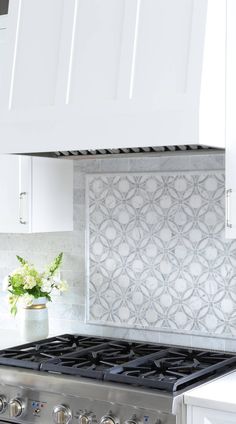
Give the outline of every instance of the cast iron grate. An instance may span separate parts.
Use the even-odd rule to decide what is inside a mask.
[[[161,345],[126,342],[112,340],[108,343],[100,346],[97,346],[92,349],[86,351],[76,352],[54,359],[48,361],[42,364],[41,370],[50,372],[82,376],[85,377],[99,379],[103,379],[104,373],[116,366],[119,366],[135,359],[152,354],[159,355],[159,354],[164,355],[164,350],[166,347]]]
[[[195,382],[216,374],[227,371],[231,367],[236,364],[236,356],[224,353],[218,352],[200,350],[182,349],[174,348],[176,349],[167,349],[164,356],[160,358],[158,355],[151,355],[125,364],[121,367],[115,367],[105,374],[104,379],[111,381],[118,382],[151,388],[166,390],[172,392],[179,390]]]
[[[84,336],[82,335],[77,335],[63,334],[63,335],[21,345],[3,350],[0,351],[0,364],[3,365],[15,366],[32,369],[39,370],[42,363],[50,359],[55,358],[74,352],[94,348],[92,347],[105,344],[108,340],[104,338]]]

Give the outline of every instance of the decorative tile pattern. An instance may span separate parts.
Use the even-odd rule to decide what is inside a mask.
[[[88,322],[117,326],[133,327],[194,334],[231,337],[236,335],[236,241],[224,241],[224,175],[222,171],[208,172],[196,172],[99,174],[87,175],[88,249]]]

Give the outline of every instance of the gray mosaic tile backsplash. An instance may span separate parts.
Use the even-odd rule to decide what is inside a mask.
[[[236,241],[226,242],[224,238],[224,175],[221,171],[211,172],[189,172],[182,173],[132,173],[93,175],[88,177],[87,191],[89,222],[89,302],[88,317],[90,321],[113,325],[134,327],[212,335],[236,336]]]
[[[50,333],[74,332],[183,345],[236,351],[235,331],[236,295],[233,276],[236,271],[234,242],[226,242],[224,238],[223,187],[224,167],[224,155],[186,154],[153,157],[149,157],[74,161],[74,231],[70,233],[42,234],[26,235],[0,234],[0,280],[18,264],[14,255],[19,254],[35,263],[39,268],[53,258],[61,250],[65,254],[62,272],[62,277],[68,280],[70,287],[68,293],[55,297],[53,303],[49,305]],[[155,280],[149,276],[149,292],[140,286],[136,295],[130,282],[132,275],[140,275],[140,262],[129,266],[131,274],[129,284],[125,280],[116,288],[117,312],[121,296],[131,287],[128,303],[132,304],[137,312],[144,307],[143,316],[133,324],[108,322],[107,316],[99,318],[94,312],[92,302],[86,314],[87,280],[85,248],[86,225],[85,202],[86,174],[97,173],[99,178],[108,178],[107,173],[122,173],[127,178],[137,176],[143,178],[148,170],[153,179],[148,183],[144,198],[152,202],[157,215],[145,211],[146,223],[140,218],[144,233],[148,225],[153,228],[153,233],[161,225],[163,230],[153,235],[155,242],[149,244],[154,247],[141,246],[145,254],[141,259],[141,267],[145,268],[142,272],[147,272],[155,261],[162,262],[162,267],[155,266],[154,269],[158,276]],[[5,293],[0,292],[0,329],[15,329],[18,325],[19,320],[10,317]],[[158,198],[154,201],[154,194],[160,177],[168,177],[174,188],[169,195],[174,203],[168,209],[168,198],[162,198],[161,207]],[[202,181],[200,197],[192,197],[190,207],[186,207],[187,220],[181,213],[180,203],[184,207],[189,201],[184,197],[180,202],[181,196],[186,194],[180,189],[186,184],[190,187],[189,196],[193,187],[193,176]],[[171,311],[167,321],[163,320],[163,327],[158,329],[156,315],[160,311],[164,319],[167,309]],[[156,301],[149,313],[146,308],[151,290],[155,291]],[[135,250],[132,245],[121,247],[121,261],[125,261],[124,253],[129,249],[127,257]],[[104,234],[104,239],[111,247],[115,242],[112,230]],[[175,272],[169,272],[170,267],[178,271],[177,264],[181,264],[184,278],[175,278]],[[135,199],[131,209],[138,212],[140,199]],[[93,252],[91,247],[91,256],[99,257],[99,243]],[[174,181],[180,178],[183,173],[184,181],[180,179],[176,189]],[[126,181],[119,189],[121,194],[127,185]],[[194,226],[198,222],[200,232],[194,232]],[[192,317],[188,323],[184,322],[186,315]],[[119,225],[126,225],[127,215],[123,214],[124,223]],[[123,319],[123,315],[116,314],[116,319]],[[129,311],[129,319],[136,314]],[[94,228],[95,232],[99,223],[95,222]],[[101,289],[101,299],[106,298]],[[85,322],[86,315],[89,320],[94,323]],[[137,234],[133,239],[136,247]],[[119,235],[116,240],[121,244]],[[186,234],[192,234],[189,240]],[[203,272],[198,276],[200,268]],[[215,188],[216,181],[219,191]],[[202,202],[200,209],[198,201]],[[168,220],[168,226],[163,225]],[[113,226],[118,231],[115,222]],[[204,178],[208,181],[205,185]]]

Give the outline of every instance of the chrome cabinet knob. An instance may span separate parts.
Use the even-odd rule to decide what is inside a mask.
[[[101,424],[119,424],[119,420],[115,417],[112,415],[106,415],[102,417],[100,423]]]
[[[7,405],[7,401],[5,396],[4,395],[0,395],[0,414],[4,413],[6,409]]]
[[[12,399],[9,404],[9,409],[10,417],[13,418],[19,417],[23,414],[25,407],[24,402],[20,399]]]
[[[69,407],[68,407],[64,405],[59,405],[55,407],[53,411],[53,415],[54,423],[59,424],[69,424],[72,418],[72,413]]]
[[[92,414],[88,413],[82,413],[78,418],[79,424],[90,424],[92,420]]]

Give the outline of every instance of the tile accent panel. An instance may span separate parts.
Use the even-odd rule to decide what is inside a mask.
[[[186,172],[167,172],[104,174],[87,175],[88,248],[88,322],[117,326],[148,329],[204,335],[213,335],[235,337],[236,330],[236,241],[224,241],[224,173],[220,171],[206,172],[188,171]]]

